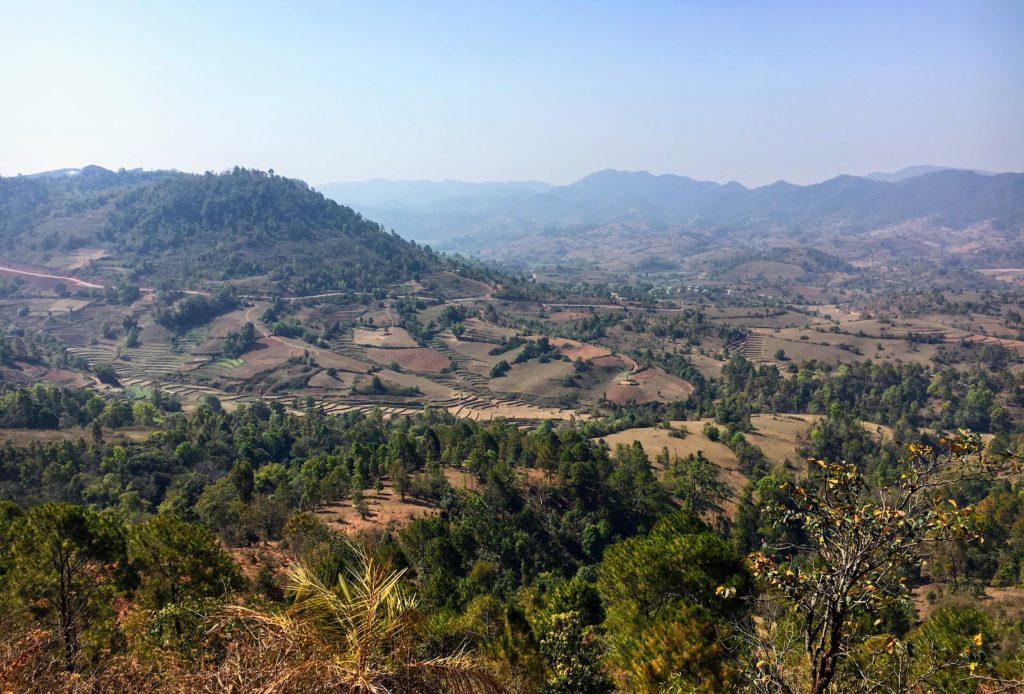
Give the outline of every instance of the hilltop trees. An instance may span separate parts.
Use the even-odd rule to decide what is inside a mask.
[[[194,286],[204,279],[227,280],[265,276],[282,291],[306,294],[347,289],[370,290],[443,264],[435,255],[401,239],[315,191],[300,181],[237,167],[227,173],[201,175],[171,174],[151,185],[129,187],[116,196],[97,243],[113,248],[132,264],[145,267],[149,275],[185,286]]]
[[[238,332],[232,332],[227,335],[224,342],[223,352],[227,357],[236,358],[253,349],[259,336],[253,323],[247,321],[241,327]]]
[[[684,507],[700,516],[709,512],[721,513],[723,502],[729,498],[730,491],[727,485],[720,480],[720,468],[705,457],[701,451],[684,457],[675,455],[670,458],[666,447],[659,456],[659,462],[665,471],[663,480],[672,495],[680,499]]]

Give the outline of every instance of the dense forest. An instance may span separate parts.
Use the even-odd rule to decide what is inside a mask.
[[[722,422],[712,435],[746,456],[750,481],[730,515],[717,467],[700,457],[651,459],[638,444],[608,449],[599,437],[650,415],[623,412],[617,420],[542,425],[527,431],[500,421],[479,424],[426,408],[417,416],[384,418],[380,412],[327,416],[313,406],[295,414],[257,402],[228,413],[211,397],[188,415],[159,398],[134,402],[41,385],[9,389],[0,400],[3,425],[84,433],[0,447],[0,559],[0,597],[7,641],[0,646],[0,682],[10,690],[125,691],[374,691],[521,691],[572,692],[865,691],[866,682],[882,682],[893,691],[960,692],[1021,677],[1016,642],[1024,623],[1010,614],[998,619],[954,599],[923,617],[910,597],[913,587],[940,580],[965,595],[986,585],[1018,587],[1022,582],[1024,511],[1016,481],[1018,436],[999,436],[985,447],[967,432],[905,445],[868,436],[854,415],[833,411],[810,431],[800,452],[815,464],[789,471],[755,464],[760,452],[744,438],[741,423]],[[367,496],[386,482],[408,502],[437,510],[400,526],[340,534],[313,512],[323,503],[345,500],[363,513]],[[799,633],[801,628],[825,629],[831,636],[805,652]],[[148,434],[108,443],[124,426]],[[448,471],[468,475],[472,487],[452,486]],[[847,574],[841,550],[857,557],[854,573]],[[733,389],[749,379],[737,365]]]

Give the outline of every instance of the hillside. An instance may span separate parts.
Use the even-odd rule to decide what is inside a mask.
[[[89,166],[76,175],[0,178],[0,249],[6,261],[77,269],[82,277],[180,287],[198,287],[210,282],[230,281],[280,293],[306,294],[323,291],[370,289],[442,266],[439,259],[309,188],[304,182],[240,168],[221,174],[190,175],[173,172],[110,171]]]

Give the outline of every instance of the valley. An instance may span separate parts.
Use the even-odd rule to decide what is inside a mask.
[[[631,223],[494,241],[480,259],[444,254],[403,239],[290,178],[241,169],[201,176],[85,169],[72,180],[0,181],[8,211],[0,253],[0,529],[57,509],[115,521],[132,538],[151,525],[181,523],[158,537],[193,532],[244,594],[279,605],[299,566],[336,574],[356,551],[400,558],[430,610],[497,610],[478,618],[492,631],[529,600],[539,585],[591,591],[615,613],[606,572],[646,570],[688,546],[717,546],[737,578],[716,578],[710,590],[748,590],[748,559],[777,535],[767,519],[777,501],[820,484],[819,466],[854,464],[842,479],[879,490],[906,478],[907,451],[960,448],[1011,466],[1024,428],[1024,292],[1013,262],[990,263],[1008,237],[990,235],[981,251],[958,231],[934,254],[920,250],[905,232],[848,236],[773,231],[758,235],[676,232]],[[926,612],[957,604],[961,573],[989,582],[986,595],[1003,595],[991,577],[1019,565],[1018,551],[996,546],[979,565],[955,558],[920,571],[911,593]],[[950,491],[989,523],[1001,486]],[[618,567],[617,551],[645,541],[662,542],[649,558]],[[619,677],[642,677],[628,657],[614,662]],[[471,636],[471,642],[502,650],[493,636]],[[921,242],[936,232],[925,224],[913,230]],[[142,565],[142,585],[152,585],[154,569]],[[857,518],[863,511],[845,509],[836,517]]]

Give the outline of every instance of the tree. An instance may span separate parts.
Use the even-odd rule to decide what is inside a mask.
[[[631,687],[638,691],[656,691],[674,678],[682,677],[701,692],[728,691],[731,678],[724,648],[717,633],[727,630],[723,621],[738,615],[743,608],[741,597],[748,595],[752,585],[751,578],[734,547],[714,532],[690,511],[680,510],[659,520],[648,535],[630,538],[608,548],[599,567],[597,584],[607,611],[605,626],[610,642],[609,660],[629,675]],[[725,602],[717,595],[726,590],[734,599]]]
[[[609,676],[602,670],[600,662],[601,650],[598,639],[590,628],[585,628],[578,612],[567,612],[553,615],[547,634],[541,641],[540,650],[553,671],[552,677],[538,690],[539,694],[610,694],[614,689],[614,684]]]
[[[240,540],[239,533],[239,521],[245,505],[241,500],[234,484],[225,476],[207,485],[196,501],[194,506],[196,514],[205,526],[216,532],[227,542],[236,542]]]
[[[129,534],[128,555],[134,567],[139,571],[141,580],[138,595],[143,605],[156,609],[167,605],[180,606],[185,599],[222,596],[241,587],[241,576],[236,565],[229,555],[220,548],[214,535],[207,529],[171,516],[158,515],[132,528]]]
[[[112,614],[112,596],[128,582],[129,574],[123,529],[109,516],[68,503],[49,503],[33,508],[17,519],[11,533],[11,570],[8,577],[16,593],[30,605],[33,612],[45,621],[52,621],[57,629],[63,649],[63,667],[71,673],[78,668],[82,635],[102,616]]]
[[[140,400],[132,404],[132,416],[135,424],[146,427],[153,426],[159,413],[157,409],[151,402]]]
[[[364,482],[362,477],[358,472],[352,476],[351,497],[353,506],[360,515],[361,518],[365,520],[369,514],[369,507],[364,492]]]
[[[228,474],[228,478],[236,489],[241,500],[247,503],[251,500],[254,489],[254,471],[250,462],[246,460],[242,459],[235,462]]]
[[[767,599],[779,600],[796,619],[796,627],[778,610],[765,610],[763,627],[744,632],[756,664],[750,667],[751,681],[761,691],[826,693],[834,685],[840,667],[867,638],[860,621],[910,601],[907,573],[917,569],[936,543],[956,539],[984,540],[977,531],[972,507],[959,507],[946,491],[951,483],[1019,470],[1019,462],[983,457],[980,437],[963,431],[950,439],[940,439],[941,449],[913,443],[899,462],[898,481],[869,495],[865,478],[855,463],[815,461],[821,473],[810,482],[791,487],[789,504],[774,503],[765,510],[777,525],[799,527],[799,534],[750,556],[753,573],[768,589]],[[792,649],[799,642],[805,666],[794,669]],[[886,653],[895,654],[899,641],[894,634],[885,641]]]
[[[405,464],[403,460],[399,458],[393,459],[389,468],[389,474],[394,492],[398,494],[404,503],[410,484],[411,480]]]
[[[255,347],[259,336],[256,331],[254,324],[248,321],[241,326],[238,332],[230,332],[225,339],[223,349],[223,353],[227,356],[233,358],[238,358]]]
[[[711,512],[721,513],[721,504],[730,497],[729,487],[720,480],[720,469],[703,455],[702,450],[683,458],[675,455],[666,467],[664,481],[672,495],[681,499],[684,507],[699,515]],[[667,454],[667,449],[662,454]]]
[[[254,531],[264,542],[268,542],[280,533],[288,519],[288,507],[283,501],[276,497],[265,495],[258,495],[248,503],[242,513],[242,522]]]
[[[92,369],[94,374],[102,383],[116,387],[120,387],[121,385],[116,372],[110,362],[95,364]]]

